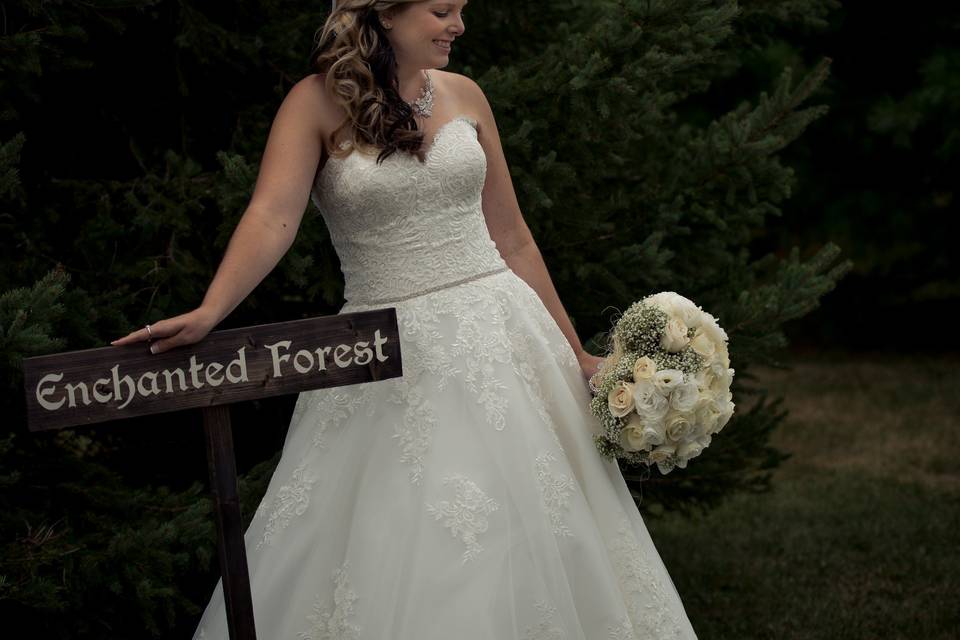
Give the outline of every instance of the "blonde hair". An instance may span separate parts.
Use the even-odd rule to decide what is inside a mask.
[[[325,88],[347,112],[348,118],[325,138],[324,145],[330,154],[339,157],[348,155],[355,147],[364,150],[381,149],[377,163],[399,150],[415,153],[423,144],[423,134],[419,132],[410,107],[399,95],[395,55],[377,14],[398,5],[407,4],[424,0],[339,0],[316,37],[314,48],[310,55],[310,63],[316,73],[325,73]],[[348,132],[345,141],[351,143],[345,148],[339,148],[335,142],[345,128]]]

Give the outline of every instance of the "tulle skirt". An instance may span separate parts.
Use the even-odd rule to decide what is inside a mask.
[[[300,393],[278,465],[245,537],[257,634],[263,639],[470,640],[565,640],[697,638],[616,463],[599,456],[591,437],[600,427],[588,407],[590,393],[572,348],[533,289],[509,270],[391,304],[345,305],[340,313],[390,306],[397,308],[404,374],[401,378]],[[194,638],[228,638],[222,583],[218,581]]]

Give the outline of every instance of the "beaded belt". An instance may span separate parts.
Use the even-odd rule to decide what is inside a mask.
[[[472,275],[458,280],[433,287],[407,295],[392,298],[380,299],[376,300],[358,301],[350,300],[349,305],[373,305],[391,303],[403,301],[468,282],[509,270],[509,266],[504,266],[493,270]]]

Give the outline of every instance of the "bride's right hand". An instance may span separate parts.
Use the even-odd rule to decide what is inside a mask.
[[[154,340],[150,348],[151,353],[158,354],[180,346],[192,344],[200,341],[210,332],[217,322],[215,316],[202,306],[192,311],[151,324],[149,334],[145,327],[132,332],[121,338],[111,341],[111,345],[118,346],[144,341]]]

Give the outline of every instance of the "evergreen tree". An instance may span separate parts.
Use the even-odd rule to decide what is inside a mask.
[[[233,3],[92,0],[84,4],[26,2],[9,11],[0,60],[0,217],[5,260],[0,271],[0,347],[6,384],[0,458],[1,609],[8,624],[59,637],[124,637],[189,630],[218,573],[201,440],[196,431],[172,430],[169,415],[138,420],[135,425],[27,434],[22,403],[21,359],[30,355],[99,346],[137,326],[192,309],[199,303],[249,197],[272,116],[289,87],[307,73],[306,56],[327,9],[283,0],[243,0]],[[785,323],[811,311],[849,267],[831,243],[810,254],[752,256],[750,247],[797,185],[777,154],[827,110],[822,106],[801,108],[827,76],[826,60],[795,79],[788,68],[751,103],[741,75],[744,52],[755,51],[787,25],[820,28],[834,0],[786,0],[770,3],[692,0],[558,0],[547,4],[489,0],[467,8],[467,29],[450,67],[477,80],[493,107],[520,203],[563,301],[588,348],[596,352],[613,319],[602,314],[661,289],[677,290],[716,315],[730,335],[739,411],[729,426],[687,470],[664,476],[623,469],[645,513],[711,506],[733,491],[763,490],[782,455],[767,444],[784,413],[757,385],[747,388],[752,363],[777,363]],[[337,262],[321,220],[309,214],[289,255],[221,327],[263,323],[337,312],[343,290]],[[259,402],[236,419],[245,517],[250,518],[274,467],[293,397],[281,403]],[[171,466],[175,452],[199,448],[193,468]]]

